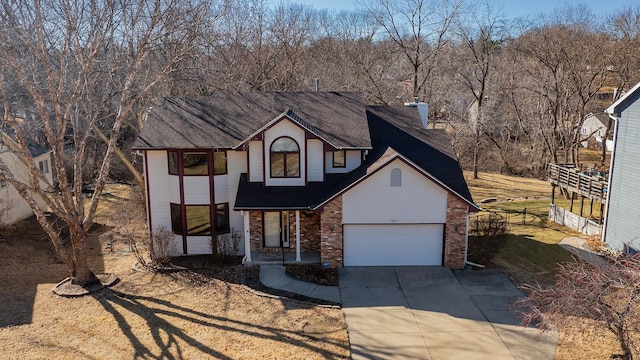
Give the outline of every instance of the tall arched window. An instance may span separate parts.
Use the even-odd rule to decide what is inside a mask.
[[[396,168],[395,168],[391,170],[391,174],[390,179],[391,177],[390,185],[395,187],[398,186],[398,187],[402,185],[402,174],[400,169]]]
[[[272,178],[291,178],[300,177],[300,149],[296,141],[289,137],[280,137],[271,144],[270,151],[270,170]]]

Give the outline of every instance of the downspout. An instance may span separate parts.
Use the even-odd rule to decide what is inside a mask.
[[[610,191],[612,183],[612,177],[614,166],[614,162],[617,145],[617,136],[619,124],[618,117],[610,113],[605,110],[605,111],[612,121],[613,120],[615,122],[613,138],[613,149],[611,153],[610,166],[608,177],[607,200],[605,207],[605,213],[600,215],[604,217],[601,239],[602,242],[606,243],[606,233],[607,229],[608,217],[609,210],[609,206],[610,202],[609,199]],[[606,146],[606,137],[603,141],[603,146]]]

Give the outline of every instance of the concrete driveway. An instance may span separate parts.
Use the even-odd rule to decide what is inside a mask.
[[[347,323],[353,359],[553,359],[557,335],[519,326],[519,319],[514,312],[509,311],[509,304],[523,295],[502,272],[495,270],[474,271],[470,270],[454,271],[440,267],[347,267],[339,270],[339,280],[342,303]]]

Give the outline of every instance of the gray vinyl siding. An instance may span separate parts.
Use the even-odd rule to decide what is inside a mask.
[[[619,120],[615,150],[615,155],[609,192],[609,205],[607,217],[606,241],[613,249],[622,250],[626,244],[636,250],[640,250],[640,160],[640,101],[638,101],[640,96],[636,95],[620,106],[618,112]]]

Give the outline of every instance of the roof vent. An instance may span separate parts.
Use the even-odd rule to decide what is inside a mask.
[[[319,92],[320,90],[320,78],[315,78],[315,92]]]

